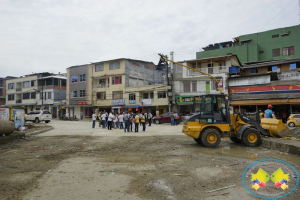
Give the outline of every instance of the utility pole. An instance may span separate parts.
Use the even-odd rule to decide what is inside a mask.
[[[170,99],[169,93],[170,89],[169,91],[170,84],[170,80],[169,77],[170,75],[169,70],[169,66],[167,62],[166,63],[166,70],[167,84],[167,95],[166,93],[168,100],[168,111],[171,112],[171,108]]]
[[[173,62],[169,63],[171,64],[171,71],[172,85],[171,83],[172,87],[172,108],[173,112],[175,112],[175,108],[176,104],[175,99],[175,86],[174,81],[175,75],[174,64]],[[170,60],[174,61],[174,53],[172,50],[170,53]],[[177,112],[177,109],[176,110]]]

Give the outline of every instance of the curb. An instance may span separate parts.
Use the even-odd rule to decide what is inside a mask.
[[[46,132],[54,129],[54,127],[50,126],[52,127],[48,127],[42,130],[32,132],[27,134],[28,136],[32,136]]]
[[[278,138],[262,138],[262,142],[261,146],[267,148],[274,150],[278,150],[279,151],[293,154],[300,155],[300,143],[299,141],[287,140],[282,140]]]

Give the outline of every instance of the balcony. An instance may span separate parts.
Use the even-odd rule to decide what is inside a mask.
[[[16,103],[22,103],[22,101],[23,100],[20,99],[16,100]]]
[[[16,88],[16,92],[18,92],[22,91],[22,88]]]
[[[108,88],[109,86],[109,84],[96,84],[98,85],[93,85],[93,88]]]
[[[216,74],[229,73],[229,67],[227,66],[216,66],[216,67],[200,68],[195,68],[205,73],[210,74]],[[203,76],[207,76],[195,71],[187,69],[186,73],[186,77],[192,77]]]

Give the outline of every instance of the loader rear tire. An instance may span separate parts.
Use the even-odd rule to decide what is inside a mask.
[[[260,146],[261,142],[261,136],[259,132],[256,129],[250,128],[248,129],[244,132],[244,133],[242,137],[242,140],[245,145],[249,147],[253,147]]]
[[[201,142],[205,147],[212,148],[216,147],[220,144],[221,138],[220,133],[215,129],[214,129],[211,128],[206,130],[201,134],[200,139],[201,137]]]
[[[242,143],[242,140],[237,138],[238,137],[230,137],[230,140],[235,143]]]

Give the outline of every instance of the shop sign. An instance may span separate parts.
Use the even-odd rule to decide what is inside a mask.
[[[241,94],[245,93],[252,94],[259,94],[276,93],[283,93],[296,92],[300,92],[300,86],[298,85],[279,85],[275,86],[266,86],[254,87],[236,88],[230,89],[230,94]]]
[[[111,100],[111,104],[114,105],[125,105],[125,99],[121,99],[117,100]]]
[[[129,100],[129,104],[136,104],[136,100]]]
[[[271,82],[270,75],[264,75],[262,76],[245,77],[239,78],[235,78],[229,79],[228,83],[230,87],[238,86],[242,85],[246,86],[247,85],[256,85],[269,84]]]
[[[0,108],[0,120],[9,120],[9,108]]]
[[[143,99],[142,98],[141,103],[142,106],[147,105],[151,105],[152,103],[151,99]]]
[[[279,80],[295,80],[300,79],[300,73],[298,72],[292,72],[294,73],[279,74],[277,75]]]
[[[86,102],[80,102],[77,104],[82,105],[86,105]]]
[[[176,101],[178,104],[183,103],[193,103],[195,97],[196,102],[200,102],[201,100],[201,98],[200,97],[188,96],[178,96],[176,99]]]
[[[223,80],[222,80],[218,82],[217,83],[217,90],[221,92],[223,91]]]

